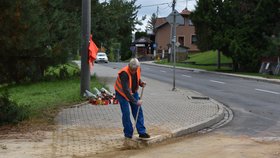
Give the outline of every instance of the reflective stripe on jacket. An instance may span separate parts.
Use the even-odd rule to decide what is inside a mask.
[[[125,72],[126,72],[128,76],[128,83],[129,81],[128,85],[130,94],[132,94],[132,77],[129,71],[129,67],[127,66],[123,68],[118,72],[118,76],[116,82],[114,86],[115,90],[119,93],[128,101],[129,101],[129,100],[125,94],[122,86],[120,76],[119,77],[120,73]],[[139,87],[139,84],[141,76],[140,68],[138,67],[136,72],[137,76],[137,87],[135,91],[137,91]]]

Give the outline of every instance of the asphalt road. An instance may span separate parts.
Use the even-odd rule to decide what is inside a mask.
[[[204,71],[196,71],[182,70],[176,69],[176,78],[175,82],[176,88],[187,88],[198,92],[210,97],[224,104],[232,109],[234,114],[234,119],[227,125],[219,129],[219,131],[234,135],[246,135],[254,137],[280,137],[280,84],[276,84],[253,80],[234,77],[211,73]],[[158,80],[163,82],[170,83],[170,89],[173,89],[173,68],[168,68],[155,66],[142,64],[141,66],[142,70],[142,76]],[[120,68],[126,64],[124,63],[110,63],[108,66]]]

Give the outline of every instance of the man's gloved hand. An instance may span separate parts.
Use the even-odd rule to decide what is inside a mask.
[[[141,106],[143,101],[142,100],[138,100],[137,103],[138,106]]]
[[[146,82],[144,81],[143,80],[140,84],[141,87],[145,87],[146,86]]]

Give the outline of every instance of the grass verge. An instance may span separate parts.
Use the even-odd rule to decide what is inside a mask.
[[[24,116],[26,116],[26,120],[42,120],[47,122],[52,123],[54,118],[59,110],[64,107],[80,103],[86,101],[85,98],[80,96],[80,78],[76,76],[71,76],[67,79],[58,79],[38,82],[36,83],[29,83],[17,85],[1,86],[0,88],[0,92],[7,90],[9,94],[9,98],[11,101],[16,103],[15,105],[25,109],[22,111]],[[96,76],[91,77],[90,86],[92,89],[95,87],[99,89],[103,87],[107,88],[107,86],[97,80]],[[58,71],[54,70],[52,72],[60,73]]]
[[[182,67],[189,68],[201,69],[209,71],[231,71],[231,69],[232,68],[228,67],[221,66],[221,69],[217,69],[217,66],[205,66],[197,65],[180,63],[176,63],[176,66]],[[167,62],[167,60],[159,60],[161,61],[157,61],[154,63],[160,64],[173,66],[173,63],[171,62]]]
[[[227,73],[237,74],[241,75],[254,76],[266,78],[273,79],[280,79],[280,76],[275,75],[261,74],[257,73],[243,72],[236,72],[232,71],[232,68],[224,66],[220,66],[222,67],[219,69],[217,69],[217,66],[206,66],[196,65],[180,63],[176,63],[176,67],[180,67],[191,68],[200,69],[210,71],[222,72]],[[154,63],[159,64],[174,66],[172,62],[167,62],[167,60],[159,60],[161,61],[157,61]]]
[[[195,62],[197,64],[216,64],[217,62],[217,57],[218,59],[217,52],[218,51],[206,51],[208,52],[199,53],[189,54],[189,58],[191,58],[186,61],[191,62]],[[228,57],[224,56],[221,52],[221,61],[222,65],[224,63],[232,63],[232,59]]]

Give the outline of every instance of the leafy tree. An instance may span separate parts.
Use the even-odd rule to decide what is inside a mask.
[[[1,0],[0,29],[0,47],[1,51],[0,58],[0,83],[5,83],[29,81],[36,81],[42,79],[45,71],[49,66],[53,66],[67,62],[79,49],[80,38],[81,8],[81,0],[31,0],[27,1],[17,0],[12,1],[6,0]],[[129,1],[123,0],[111,0],[109,3],[105,2],[100,4],[98,0],[92,0],[92,25],[93,37],[99,47],[101,44],[108,48],[115,41],[121,43],[121,53],[123,61],[131,56],[129,49],[132,37],[131,32],[135,29],[135,25],[140,23],[137,17],[137,10],[140,6],[135,5],[136,0]]]
[[[232,39],[231,43],[230,48],[233,52],[233,60],[240,65],[238,68],[245,71],[257,71],[259,67],[260,61],[261,58],[268,48],[270,42],[264,37],[267,36],[271,37],[274,34],[272,30],[275,30],[276,23],[279,16],[279,1],[275,0],[259,1],[251,1],[247,0],[243,1],[239,0],[240,1],[234,1],[233,9],[237,10],[235,18],[239,21],[234,29],[234,34],[232,35]]]
[[[268,45],[267,49],[263,55],[264,56],[279,57],[280,57],[280,34],[279,32],[277,36],[275,35],[271,36],[273,37],[268,37],[266,38],[268,42]]]
[[[206,0],[204,1],[198,1],[196,9],[192,14],[191,17],[196,27],[196,31],[198,38],[198,47],[202,50],[218,49],[228,56],[232,58],[235,70],[248,71],[256,71],[259,67],[261,57],[267,50],[271,42],[265,38],[265,36],[270,37],[273,35],[278,37],[278,34],[272,31],[276,29],[277,18],[279,15],[279,1],[277,0],[238,0],[234,1],[228,0]]]
[[[135,35],[135,39],[138,39],[142,37],[148,37],[147,32],[136,32]]]
[[[121,53],[122,61],[130,57],[129,47],[131,42],[132,36],[131,32],[135,29],[135,25],[140,22],[137,18],[137,9],[140,7],[135,5],[136,0],[129,1],[121,0],[111,0],[108,2],[104,2],[100,4],[98,1],[92,1],[92,31],[94,35],[94,39],[99,47],[101,44],[107,48],[110,48],[112,44],[116,42],[121,43]]]
[[[45,43],[47,43],[48,35],[47,24],[47,18],[44,14],[44,10],[40,6],[39,2],[35,1],[31,1],[25,2],[18,0],[16,1],[4,1],[1,6],[1,10],[2,12],[0,16],[1,22],[1,35],[0,39],[1,57],[0,56],[1,64],[1,76],[5,76],[5,78],[1,78],[1,82],[6,82],[13,81],[18,82],[22,80],[27,76],[32,77],[34,72],[39,71],[36,66],[39,59],[41,59],[44,54],[49,54],[48,49],[41,48],[46,47]]]
[[[151,17],[148,21],[146,28],[146,30],[151,30],[154,34],[155,32],[155,28],[156,30],[155,26],[157,17],[155,13],[153,13]]]
[[[212,12],[214,12],[213,9],[214,8],[211,4],[212,0],[206,0],[202,1],[198,1],[197,4],[195,11],[191,14],[191,18],[196,28],[196,33],[198,41],[197,40],[197,45],[201,51],[205,51],[213,49],[212,46],[213,45],[211,41],[213,37],[213,30],[211,30],[212,26],[212,22],[215,23],[212,21],[214,18],[214,16]]]
[[[34,81],[39,80],[43,77],[44,73],[48,66],[64,63],[67,61],[70,53],[76,52],[78,45],[80,20],[78,15],[77,8],[70,10],[70,8],[65,8],[79,3],[78,0],[71,0],[71,2],[78,2],[70,5],[69,1],[57,0],[35,0],[25,1],[17,0],[13,1],[3,0],[0,7],[1,11],[0,18],[1,23],[0,30],[1,35],[0,40],[0,47],[1,51],[0,58],[1,61],[0,66],[1,70],[0,71],[1,76],[0,83],[17,82],[17,83],[28,80]]]

